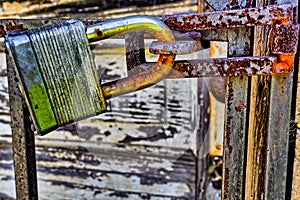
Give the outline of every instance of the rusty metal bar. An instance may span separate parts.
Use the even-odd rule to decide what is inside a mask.
[[[262,75],[271,76],[280,73],[286,73],[276,67],[276,57],[246,57],[224,58],[206,59],[202,59],[187,61],[175,61],[173,68],[170,73],[166,78],[189,78],[210,77],[214,77],[221,76],[225,77],[230,76],[240,76],[247,75],[245,76]],[[150,67],[151,67],[151,63],[146,63],[136,68],[140,68],[140,70],[145,70]]]
[[[283,5],[275,5],[253,8],[249,8],[237,10],[222,11],[205,13],[197,13],[183,14],[167,16],[163,17],[164,22],[173,30],[184,31],[202,30],[209,29],[230,28],[250,26],[268,25],[277,24],[289,23],[293,21],[293,6],[289,4]]]
[[[36,166],[35,149],[35,145],[34,134],[31,129],[31,123],[29,119],[29,111],[24,106],[24,102],[18,87],[18,82],[19,82],[13,69],[12,60],[8,55],[7,57],[7,65],[9,86],[9,91],[10,107],[11,117],[12,141],[13,149],[14,167],[15,175],[16,195],[17,199],[38,199],[37,182]]]

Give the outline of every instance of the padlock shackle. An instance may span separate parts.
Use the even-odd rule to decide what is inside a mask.
[[[89,41],[92,42],[108,38],[120,33],[125,32],[143,31],[153,35],[159,42],[174,42],[174,37],[170,29],[161,21],[153,17],[147,16],[130,16],[107,22],[92,25],[87,27],[87,36]],[[155,84],[164,78],[168,75],[174,63],[175,59],[175,55],[167,55],[161,54],[158,59],[157,63],[152,67],[146,71],[125,78],[119,79],[115,81],[109,82],[101,85],[102,91],[105,99],[109,99],[120,95],[136,91],[146,88]]]

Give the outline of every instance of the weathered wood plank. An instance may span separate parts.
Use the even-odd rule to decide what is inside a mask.
[[[295,143],[294,144],[295,150],[293,151],[294,155],[293,172],[292,190],[291,193],[291,199],[294,200],[300,199],[300,133],[299,128],[295,134],[295,137],[294,135],[295,141],[290,141]],[[297,127],[299,127],[300,119],[300,75],[299,71],[300,67],[300,64],[299,59],[300,61],[299,54],[298,53],[298,57],[296,57],[297,61],[296,60],[296,64],[298,60],[298,66],[294,66],[299,68],[298,69],[297,86],[297,93],[295,117],[295,123],[298,123]],[[299,12],[300,10],[298,6],[298,10],[297,10],[299,16]],[[298,19],[295,20],[298,22],[299,22],[299,17],[298,15]],[[298,48],[300,45],[300,44],[298,44]],[[299,5],[299,1],[298,4]]]
[[[109,196],[124,197],[129,196],[129,200],[132,195],[166,198],[167,199],[173,198],[194,199],[195,165],[195,158],[192,152],[187,152],[179,157],[172,155],[158,157],[157,155],[150,153],[145,150],[143,154],[140,150],[145,149],[145,146],[137,146],[135,151],[117,148],[113,145],[109,144],[94,144],[95,151],[92,153],[86,150],[83,143],[79,142],[68,142],[42,139],[36,149],[38,174],[39,180],[39,195],[41,199],[46,199],[50,196],[60,199],[65,198],[72,198],[82,194],[86,198],[95,195],[100,198],[104,198],[102,191]],[[0,176],[7,181],[11,181],[11,174],[12,158],[6,155],[12,154],[10,144],[5,147],[1,148],[1,155],[4,159],[1,162],[1,171]],[[165,169],[162,163],[172,162],[172,165]],[[72,193],[67,191],[71,189]]]
[[[246,194],[245,198],[258,199],[264,199],[265,188],[264,184],[265,168],[266,163],[267,139],[268,132],[267,131],[269,113],[270,95],[270,89],[271,77],[266,77],[258,76],[256,77],[252,77],[251,88],[250,112],[249,121],[248,146],[246,184]],[[261,38],[267,38],[268,29],[264,27],[255,27],[253,46],[254,51],[252,55],[269,55],[268,44],[268,40],[261,40]],[[258,0],[255,5],[259,6],[270,4],[265,1]]]
[[[5,54],[3,53],[1,54],[0,55],[0,134],[4,136],[4,135],[8,136],[4,139],[10,141],[11,141],[11,137],[10,120],[10,113],[8,95],[8,87],[7,76],[6,63]]]
[[[7,199],[15,199],[16,195],[15,186],[15,180],[13,164],[13,156],[12,145],[13,144],[2,141],[0,143],[0,186],[1,184],[0,198]]]
[[[266,121],[268,118],[269,111],[268,107],[270,96],[268,90],[270,86],[270,77],[253,77],[251,84],[251,98],[250,107],[249,128],[248,139],[247,162],[246,187],[246,198],[261,199],[264,192],[264,180],[266,156],[266,144],[267,142]]]
[[[286,195],[286,179],[288,152],[291,99],[292,91],[292,75],[285,76],[263,77],[252,77],[250,118],[249,127],[248,158],[247,165],[246,198],[259,199],[285,199]],[[261,38],[268,38],[269,32],[269,27],[255,27],[254,38],[254,55],[270,55],[269,46],[269,41],[260,39]],[[259,6],[273,4],[295,3],[292,1],[272,1],[258,0],[255,5]]]
[[[300,199],[300,164],[300,133],[298,129],[296,137],[296,142],[295,155],[293,171],[293,179],[292,190],[291,199],[294,200]]]
[[[155,15],[166,14],[170,14],[178,11],[179,6],[181,8],[181,12],[187,12],[196,11],[197,9],[196,0],[169,0],[165,1],[157,0],[148,0],[128,1],[114,0],[110,1],[106,0],[98,1],[88,0],[90,1],[82,0],[56,0],[54,1],[26,1],[2,2],[0,16],[8,18],[24,17],[25,16],[29,18],[44,17],[65,17],[66,15],[70,17],[82,17],[89,18],[102,16],[103,17],[118,17],[123,15],[142,14]]]

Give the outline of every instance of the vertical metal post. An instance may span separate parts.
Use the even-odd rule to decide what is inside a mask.
[[[9,81],[9,93],[11,116],[12,142],[13,147],[14,169],[15,175],[16,195],[17,199],[38,199],[36,166],[34,134],[31,129],[31,123],[30,123],[28,110],[24,107],[23,100],[20,93],[18,86],[19,81],[14,71],[12,62],[11,58],[7,54],[8,83]]]
[[[196,193],[195,195],[197,200],[206,199],[206,192],[207,186],[209,182],[209,178],[207,172],[208,166],[209,168],[209,163],[207,157],[208,157],[207,153],[209,149],[209,139],[208,135],[209,125],[209,110],[208,112],[210,98],[209,97],[209,91],[205,82],[203,78],[199,78],[198,81],[198,87],[197,92],[198,96],[199,114],[200,114],[199,121],[199,127],[197,133],[196,141],[197,147],[196,173]],[[205,0],[198,0],[197,12],[204,12],[205,10],[206,4]]]
[[[204,80],[200,78],[198,81],[198,92],[197,90],[198,98],[199,112],[200,116],[199,127],[197,133],[197,145],[196,178],[196,199],[206,199],[205,195],[207,191],[206,192],[207,185],[209,181],[207,171],[209,163],[208,164],[207,154],[209,147],[209,137],[207,136],[209,127],[209,110],[208,112],[209,104],[209,92]]]
[[[248,87],[249,79],[246,75],[241,77],[227,77],[226,90],[225,115],[225,120],[223,146],[223,168],[222,199],[244,199],[245,181],[246,146],[247,124]],[[228,57],[237,56],[248,56],[250,53],[250,28],[239,28],[230,30],[228,34]],[[247,1],[245,5],[243,0],[237,1],[229,1],[230,9],[234,9],[242,7],[248,7],[251,5],[251,1]]]

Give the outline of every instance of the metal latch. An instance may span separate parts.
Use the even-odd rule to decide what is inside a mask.
[[[245,75],[249,76],[256,75],[274,75],[278,74],[289,73],[294,70],[294,59],[297,52],[299,31],[299,25],[292,22],[296,16],[293,11],[294,6],[290,4],[283,5],[275,5],[253,8],[249,8],[237,10],[220,11],[204,13],[197,13],[181,14],[162,17],[162,20],[173,30],[190,33],[198,33],[198,40],[226,40],[226,33],[228,29],[258,26],[270,26],[272,30],[269,37],[270,45],[272,56],[240,57],[221,58],[209,59],[200,59],[188,61],[176,61],[173,68],[167,78],[188,78],[222,76],[240,76]],[[179,42],[173,43],[154,43],[149,50],[154,53],[174,54],[172,53],[187,54],[193,52],[197,48],[195,44],[183,44]],[[148,64],[144,64],[140,69],[147,69]]]
[[[85,118],[105,112],[106,108],[105,100],[119,95],[139,90],[152,85],[156,83],[168,75],[174,62],[175,55],[160,55],[158,61],[147,71],[125,78],[101,85],[97,75],[96,69],[89,43],[112,36],[125,31],[143,31],[149,33],[162,42],[171,42],[175,39],[168,27],[160,21],[148,16],[134,16],[99,24],[95,24],[87,27],[80,21],[76,20],[72,20],[30,30],[11,32],[6,36],[7,46],[14,60],[17,73],[19,74],[21,90],[26,100],[36,131],[40,134],[44,134],[61,126]]]
[[[273,75],[292,72],[294,67],[294,58],[297,51],[299,28],[299,24],[293,24],[294,17],[294,5],[286,4],[244,9],[203,13],[194,13],[164,16],[159,19],[145,16],[136,16],[103,22],[85,27],[81,22],[72,20],[68,22],[42,27],[32,30],[11,33],[7,35],[7,42],[21,79],[23,93],[26,98],[37,132],[44,134],[58,127],[105,111],[105,99],[142,89],[152,85],[164,78],[188,78],[212,76]],[[89,42],[107,38],[121,32],[139,30],[147,31],[159,40],[150,47],[150,52],[160,54],[157,63],[146,63],[136,67],[130,77],[101,85],[95,74],[95,68],[93,62],[93,57],[89,48]],[[217,58],[213,59],[202,59],[187,61],[175,61],[175,54],[186,54],[200,49],[197,42],[190,42],[174,41],[174,37],[168,28],[191,35],[195,32],[199,40],[220,40],[227,29],[239,27],[250,27],[253,26],[271,26],[272,30],[270,34],[270,45],[273,56]],[[55,88],[61,83],[60,89]],[[73,86],[80,83],[80,87]],[[218,34],[212,34],[213,31]]]

